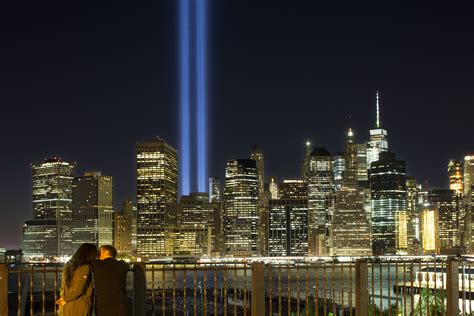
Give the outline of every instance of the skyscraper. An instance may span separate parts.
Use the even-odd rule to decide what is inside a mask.
[[[379,94],[377,90],[376,97],[376,122],[374,128],[370,129],[369,134],[370,134],[370,138],[367,145],[367,166],[370,170],[371,163],[378,160],[381,152],[388,151],[387,132],[381,125],[380,115],[379,98]]]
[[[209,202],[215,202],[220,203],[221,201],[221,194],[220,181],[218,177],[212,177],[210,178],[209,179]]]
[[[212,247],[209,247],[209,251],[220,252],[222,247],[222,227],[221,223],[222,217],[220,205],[218,202],[208,202],[208,194],[204,192],[193,192],[188,195],[181,196],[179,207],[179,226],[183,228],[194,227],[201,227],[211,230],[211,243]]]
[[[264,164],[264,156],[262,150],[256,146],[254,146],[251,153],[250,158],[256,161],[256,166],[258,182],[258,208],[257,212],[258,222],[258,230],[257,251],[262,255],[266,254],[268,248],[267,241],[268,238],[267,233],[268,209],[268,201],[265,192]]]
[[[225,250],[228,255],[241,256],[251,256],[257,254],[257,223],[258,219],[257,215],[258,207],[258,184],[257,165],[255,160],[249,159],[239,159],[227,161],[223,203],[223,213],[225,244]]]
[[[280,199],[307,199],[308,193],[308,185],[302,180],[283,180],[283,182],[279,184],[278,197]]]
[[[398,246],[396,229],[400,211],[406,211],[406,179],[405,162],[396,159],[395,154],[388,152],[381,152],[378,160],[373,162],[369,171],[369,175],[371,191],[372,231],[373,246],[374,254],[394,254]]]
[[[56,260],[72,255],[72,234],[71,230],[72,214],[72,190],[73,172],[75,164],[64,161],[60,158],[50,158],[41,163],[32,165],[33,203],[33,220],[26,221],[23,230],[22,246],[25,257],[42,259],[45,258]]]
[[[367,256],[372,254],[371,243],[370,221],[364,208],[364,192],[358,188],[357,183],[358,166],[357,163],[357,148],[354,139],[354,135],[353,130],[349,129],[346,140],[345,163],[345,170],[344,177],[341,189],[336,192],[335,198],[336,202],[330,232],[332,243],[331,254],[338,256]]]
[[[163,140],[157,137],[144,142],[137,145],[137,209],[138,213],[137,230],[137,252],[139,257],[152,257],[165,253],[165,239],[164,228],[168,226],[175,226],[177,222],[177,170],[178,166],[177,157],[177,151]]]
[[[133,202],[128,198],[123,204],[122,209],[119,211],[114,213],[114,246],[120,254],[124,254],[130,256],[134,256],[136,249],[134,243],[134,238],[136,238],[136,232],[133,231],[136,229],[136,213],[133,207]]]
[[[359,182],[359,186],[363,187],[367,187],[368,185],[368,175],[367,154],[367,146],[366,142],[361,144],[357,144],[356,146],[357,150],[357,181]]]
[[[423,252],[425,254],[436,254],[439,247],[438,230],[438,211],[428,208],[421,211],[421,233]]]
[[[278,199],[279,197],[279,192],[278,183],[275,177],[270,177],[269,187],[270,197],[272,199]]]
[[[466,243],[468,254],[474,254],[474,154],[466,155],[464,159],[463,189],[464,192],[463,197],[463,210],[465,214],[466,238]]]
[[[301,180],[285,180],[280,186],[280,199],[270,200],[269,203],[268,228],[268,232],[269,256],[304,256],[308,254],[308,211],[307,184]]]
[[[108,176],[102,176],[100,172],[87,172],[83,176],[74,178],[73,183],[73,196],[72,229],[73,251],[77,250],[82,243],[92,243],[97,246],[113,244],[113,207],[112,203],[113,199],[112,192],[113,188],[112,177]]]
[[[451,158],[448,164],[448,168],[449,186],[450,190],[454,190],[456,194],[461,195],[463,194],[463,166],[461,162],[457,160]]]
[[[407,247],[407,253],[410,255],[415,255],[419,254],[419,246],[421,241],[420,234],[420,211],[423,209],[419,207],[418,199],[419,201],[419,193],[421,190],[421,186],[416,183],[416,179],[412,177],[407,177],[406,181],[407,195],[407,204],[406,215],[407,219],[406,225],[407,225],[406,229],[407,233],[406,239]]]
[[[341,189],[343,184],[344,179],[345,167],[345,153],[343,152],[337,152],[333,159],[334,180],[335,190],[337,191]]]
[[[334,174],[332,166],[333,158],[326,148],[316,146],[308,158],[308,163],[309,169],[305,181],[308,185],[308,217],[309,239],[309,254],[314,255],[329,255],[330,244],[329,235],[329,230],[333,212],[334,204]]]
[[[451,254],[461,254],[461,234],[459,222],[460,208],[461,200],[454,190],[431,190],[429,193],[428,198],[431,209],[437,212],[438,220],[438,230],[439,253],[448,255]]]

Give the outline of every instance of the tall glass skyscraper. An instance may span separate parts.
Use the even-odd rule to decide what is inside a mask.
[[[396,253],[397,246],[397,234],[396,229],[400,211],[406,211],[406,175],[405,162],[396,159],[395,154],[388,152],[381,152],[378,160],[372,163],[369,172],[371,195],[372,225],[373,250],[375,255],[384,254],[392,254]]]
[[[460,214],[460,204],[461,200],[454,190],[431,190],[428,195],[428,199],[431,209],[437,212],[438,218],[438,236],[437,234],[439,249],[437,249],[438,253],[446,255],[461,254],[461,235],[459,218]]]
[[[72,214],[72,191],[73,171],[76,164],[64,161],[60,158],[52,158],[44,161],[44,162],[32,165],[33,220],[26,221],[23,230],[22,246],[25,257],[42,259],[46,258],[56,260],[70,256],[72,253],[72,234],[71,230]]]
[[[255,160],[249,159],[239,159],[227,161],[223,202],[223,213],[225,244],[225,251],[228,255],[232,255],[241,257],[257,255],[257,226],[258,218],[257,214],[258,208],[258,183],[257,164]]]
[[[92,243],[97,246],[113,244],[113,207],[112,203],[113,199],[113,190],[112,177],[108,176],[102,176],[100,172],[88,172],[83,176],[74,178],[73,183],[73,217],[72,226],[73,252],[83,243]]]
[[[337,152],[333,159],[334,180],[335,188],[336,191],[340,190],[342,187],[343,182],[344,178],[345,166],[345,153],[341,152]]]
[[[138,214],[137,227],[137,254],[141,257],[153,257],[161,255],[165,253],[165,233],[164,228],[169,226],[174,227],[177,223],[177,204],[178,172],[177,151],[163,140],[157,137],[141,143],[137,145],[137,210]]]
[[[378,160],[381,152],[388,151],[387,130],[382,127],[380,117],[379,94],[377,90],[376,97],[376,123],[374,128],[369,130],[370,138],[367,144],[367,166],[370,170],[371,163]]]

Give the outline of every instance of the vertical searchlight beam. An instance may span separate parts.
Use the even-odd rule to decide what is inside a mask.
[[[196,54],[196,107],[197,113],[196,117],[197,139],[197,176],[198,192],[207,192],[208,173],[207,166],[207,87],[206,83],[207,77],[206,48],[207,44],[206,31],[207,9],[207,0],[196,0],[195,36]]]
[[[180,147],[179,154],[180,176],[180,191],[182,195],[186,195],[190,193],[190,186],[191,176],[190,172],[191,156],[190,131],[190,117],[191,113],[190,104],[190,23],[190,0],[180,0],[179,5],[179,29],[180,75],[179,79],[180,83],[179,99],[180,105]]]

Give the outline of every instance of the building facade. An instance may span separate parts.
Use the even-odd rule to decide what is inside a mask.
[[[333,159],[334,183],[336,191],[341,190],[343,184],[345,171],[345,153],[343,152],[337,152]]]
[[[141,143],[137,145],[137,210],[138,214],[137,229],[137,253],[139,257],[144,257],[151,258],[165,254],[165,233],[164,228],[169,227],[175,227],[177,223],[177,202],[178,172],[177,151],[163,140],[157,137]]]
[[[264,160],[264,155],[262,150],[256,146],[253,146],[251,154],[249,158],[256,161],[256,165],[258,184],[258,211],[257,209],[258,225],[257,250],[259,254],[264,255],[268,252],[268,237],[267,233],[268,211],[268,200],[265,191]]]
[[[113,245],[113,222],[114,218],[113,209],[113,179],[109,176],[104,176],[99,172],[87,172],[83,176],[74,178],[73,183],[73,188],[72,237],[73,251],[77,250],[82,243],[90,243],[94,244],[98,247],[102,245]]]
[[[454,159],[450,159],[448,164],[447,173],[448,171],[449,185],[449,189],[455,191],[455,193],[462,196],[464,190],[463,189],[463,164],[459,161]]]
[[[257,247],[258,221],[258,178],[256,161],[251,159],[239,159],[227,161],[225,180],[223,203],[223,222],[225,246],[225,251],[227,255],[241,257],[258,255]]]
[[[467,253],[470,254],[474,254],[474,154],[466,155],[464,159],[463,174],[463,211],[465,215],[464,217]]]
[[[378,160],[373,162],[370,169],[369,174],[371,193],[372,227],[373,250],[375,255],[384,254],[394,254],[398,251],[406,251],[397,239],[397,220],[401,211],[406,212],[406,175],[405,162],[396,159],[395,154],[388,152],[381,152]]]
[[[132,202],[129,198],[123,204],[122,209],[119,211],[114,213],[114,246],[119,254],[125,256],[132,257],[136,255],[136,229],[137,215]]]
[[[305,181],[308,185],[308,218],[309,240],[309,254],[323,256],[329,255],[331,246],[329,235],[330,225],[332,220],[332,216],[334,208],[334,194],[335,190],[334,183],[333,158],[326,148],[320,147],[316,147],[311,153],[308,159],[309,163],[309,169]]]
[[[209,179],[209,202],[218,203],[222,202],[221,201],[221,194],[220,181],[218,177],[212,177],[210,178]]]
[[[72,232],[71,228],[72,220],[72,193],[73,171],[76,164],[64,161],[60,158],[52,158],[44,161],[44,162],[32,165],[32,169],[33,219],[25,222],[22,231],[23,235],[22,242],[22,247],[26,258],[35,259],[39,259],[60,260],[72,255]]]
[[[295,198],[291,199],[281,198],[277,200],[269,200],[268,233],[269,256],[304,256],[308,255],[308,199],[305,197],[299,199]]]
[[[439,249],[437,249],[437,253],[445,255],[460,254],[462,253],[461,248],[462,232],[460,230],[459,215],[460,217],[461,198],[457,194],[455,190],[430,190],[428,197],[428,201],[431,209],[437,212],[438,230],[437,228],[438,236],[437,235]]]
[[[178,210],[179,214],[178,227],[185,228],[195,227],[196,228],[201,227],[206,229],[211,228],[211,245],[208,249],[210,252],[221,253],[223,244],[222,227],[222,217],[220,204],[216,202],[208,202],[208,194],[204,192],[193,192],[188,195],[181,196]]]
[[[406,182],[407,195],[406,224],[406,230],[407,234],[406,238],[407,248],[407,254],[412,255],[418,255],[421,250],[419,246],[421,244],[420,231],[420,213],[422,209],[419,205],[419,193],[421,190],[421,186],[416,183],[416,179],[412,177],[407,177]]]
[[[331,255],[338,256],[368,256],[372,254],[370,221],[364,208],[364,193],[358,186],[358,175],[357,148],[354,139],[354,135],[353,130],[349,129],[346,140],[345,163],[345,171],[342,186],[340,190],[336,192],[335,205],[334,213],[332,219],[330,234],[332,242]]]

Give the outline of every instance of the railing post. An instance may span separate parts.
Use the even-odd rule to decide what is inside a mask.
[[[133,296],[133,315],[137,316],[146,315],[146,268],[144,263],[133,263],[133,291],[134,295]]]
[[[8,272],[7,265],[5,264],[0,264],[0,315],[8,315]]]
[[[356,263],[355,276],[356,302],[356,316],[368,316],[368,303],[369,299],[368,294],[368,265],[366,261],[362,259],[358,259]]]
[[[251,314],[252,316],[256,316],[265,315],[265,285],[264,262],[253,262],[252,265],[252,291]]]
[[[447,261],[447,265],[446,270],[447,270],[446,281],[447,311],[447,315],[459,315],[459,264],[454,257],[449,257]]]

